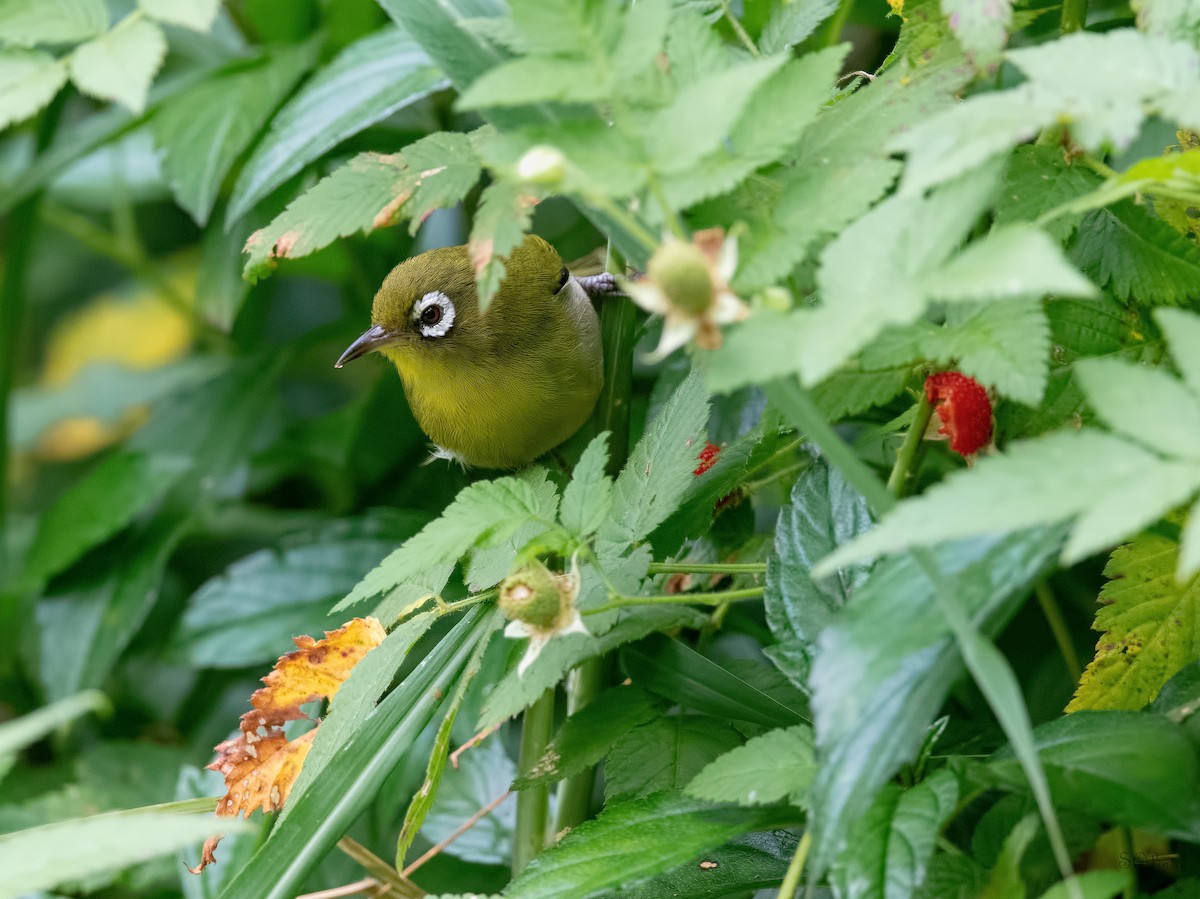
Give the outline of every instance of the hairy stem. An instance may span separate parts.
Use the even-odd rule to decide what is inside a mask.
[[[517,875],[544,846],[549,815],[549,786],[543,785],[528,788],[518,793],[515,831],[513,841],[512,872]],[[552,735],[555,700],[555,689],[550,688],[526,710],[523,718],[518,763],[518,771],[528,771],[542,757]]]
[[[757,59],[762,57],[761,52],[745,29],[741,22],[732,11],[728,0],[720,0],[721,7],[724,15],[738,39],[752,56]]]
[[[907,494],[916,471],[916,461],[924,441],[924,436],[934,409],[922,389],[914,413],[914,417],[898,453],[894,466],[887,482],[887,489],[895,496],[902,497]]]
[[[755,587],[746,589],[706,593],[686,593],[650,596],[634,596],[619,594],[613,594],[608,602],[600,606],[585,610],[582,614],[586,616],[625,607],[644,605],[667,604],[687,604],[696,603],[710,605],[719,605],[730,602],[762,598],[766,588]]]
[[[653,574],[666,573],[729,573],[763,574],[766,570],[766,563],[694,563],[682,562],[678,563],[652,562],[649,567],[649,573]]]
[[[1087,0],[1064,0],[1062,7],[1061,22],[1061,30],[1064,35],[1082,30],[1085,25],[1087,14]]]

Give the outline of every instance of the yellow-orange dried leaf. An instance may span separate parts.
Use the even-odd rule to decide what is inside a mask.
[[[254,708],[241,717],[241,734],[216,746],[217,758],[208,767],[224,775],[227,792],[218,805],[217,814],[223,816],[248,815],[258,807],[269,813],[282,807],[310,749],[317,727],[289,742],[282,728],[287,721],[306,718],[300,705],[320,698],[333,698],[356,664],[387,635],[381,623],[375,618],[357,618],[336,630],[330,631],[319,641],[307,636],[295,638],[297,650],[281,657],[250,700]]]
[[[207,839],[203,845],[201,859],[199,863],[195,866],[185,866],[190,873],[194,875],[200,874],[208,865],[217,863],[215,856],[215,850],[220,842],[223,838],[225,834],[215,834]]]

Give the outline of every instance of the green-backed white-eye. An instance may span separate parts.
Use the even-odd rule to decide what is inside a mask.
[[[336,363],[337,367],[375,350],[382,352],[398,369],[410,407],[419,425],[437,446],[437,454],[475,467],[505,469],[521,467],[569,438],[590,416],[604,380],[599,320],[582,285],[566,268],[558,253],[544,239],[531,235],[507,257],[505,277],[486,312],[480,313],[473,265],[465,245],[432,250],[407,260],[392,270],[373,299],[372,326],[353,342]]]

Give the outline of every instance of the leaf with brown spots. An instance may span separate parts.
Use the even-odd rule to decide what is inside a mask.
[[[1111,579],[1102,587],[1094,628],[1103,633],[1096,646],[1096,655],[1083,674],[1067,713],[1083,709],[1140,709],[1153,700],[1165,683],[1185,665],[1195,660],[1200,649],[1200,574],[1181,582],[1176,580],[1179,546],[1175,541],[1156,535],[1146,535],[1114,551],[1103,573]]]
[[[322,641],[306,636],[295,638],[297,650],[281,657],[250,700],[253,709],[242,716],[239,735],[216,746],[217,758],[209,767],[225,776],[227,793],[217,807],[218,816],[247,816],[258,807],[269,813],[282,807],[310,748],[316,732],[316,726],[290,742],[282,729],[286,722],[306,718],[301,705],[324,698],[332,700],[352,670],[367,653],[382,642],[387,633],[375,618],[356,618],[339,629],[327,632]]]

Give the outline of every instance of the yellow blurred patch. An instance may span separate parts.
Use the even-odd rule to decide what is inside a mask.
[[[94,363],[116,363],[135,370],[150,370],[183,358],[193,343],[194,333],[189,317],[166,301],[153,286],[138,281],[128,287],[99,294],[78,310],[61,318],[49,335],[39,385],[50,388],[63,387]],[[132,408],[119,423],[106,425],[98,419],[81,417],[62,420],[45,430],[38,438],[37,457],[52,461],[66,461],[83,458],[127,436],[147,418],[145,408]],[[198,269],[192,253],[168,263],[165,276],[173,291],[190,302],[194,296]]]

